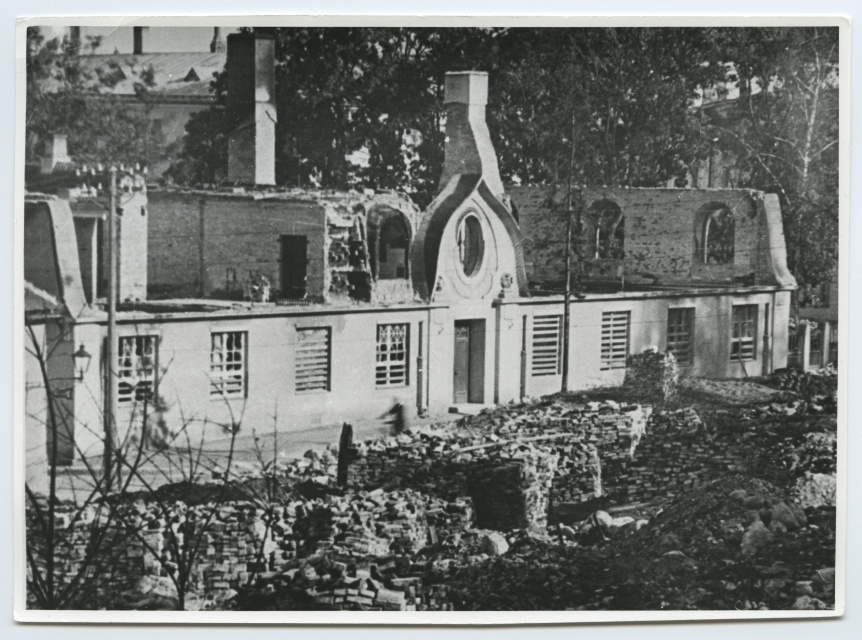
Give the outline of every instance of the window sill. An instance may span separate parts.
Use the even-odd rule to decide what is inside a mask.
[[[210,394],[210,402],[219,401],[228,401],[247,400],[248,396],[244,394],[242,395],[214,395]]]

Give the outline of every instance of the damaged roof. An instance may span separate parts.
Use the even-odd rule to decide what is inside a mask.
[[[85,72],[95,80],[101,77],[115,83],[111,88],[105,89],[103,93],[124,97],[136,97],[135,85],[141,82],[142,74],[151,70],[154,84],[148,91],[151,96],[168,101],[209,103],[215,99],[210,87],[214,74],[224,69],[227,57],[225,52],[162,52],[137,54],[98,54],[82,56],[78,59]],[[48,91],[57,90],[60,84],[57,80],[46,80],[45,86]]]

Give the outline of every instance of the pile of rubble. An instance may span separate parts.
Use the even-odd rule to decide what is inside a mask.
[[[821,396],[835,396],[837,392],[838,375],[836,369],[831,365],[818,371],[812,371],[806,372],[799,369],[791,368],[781,369],[761,379],[761,383],[767,386],[781,390],[794,392],[804,397]]]
[[[679,369],[676,359],[671,352],[660,352],[655,347],[641,353],[629,356],[625,373],[624,387],[636,397],[647,398],[650,402],[661,405],[677,398],[679,381]]]
[[[60,568],[72,576],[86,549],[92,525],[114,508],[110,569],[95,590],[105,606],[170,607],[178,601],[172,577],[181,569],[179,551],[199,539],[201,551],[189,571],[186,608],[423,610],[533,608],[609,609],[830,607],[834,603],[829,560],[834,554],[835,435],[831,404],[808,399],[699,414],[692,409],[653,412],[650,408],[607,401],[573,404],[554,399],[500,407],[458,422],[357,444],[342,452],[344,487],[337,487],[339,452],[334,447],[260,469],[233,469],[231,483],[189,487],[166,487],[136,500],[107,504],[81,518],[61,508],[56,523],[65,543]],[[791,479],[779,486],[732,473],[755,473],[766,454],[790,470]],[[624,505],[662,498],[642,513]],[[816,571],[827,577],[822,583],[807,579]],[[597,510],[601,499],[615,508]]]
[[[506,555],[465,566],[448,579],[448,597],[462,610],[549,609],[591,610],[782,609],[828,609],[834,607],[834,511],[803,510],[770,484],[739,476],[730,476],[687,492],[669,503],[648,521],[594,514],[578,529],[582,538],[587,526],[599,531],[598,544],[565,544],[535,537],[521,538]]]
[[[602,495],[602,465],[629,459],[645,432],[651,409],[635,405],[621,405],[611,401],[574,405],[559,401],[545,401],[498,408],[441,430],[425,429],[403,436],[359,444],[352,453],[347,478],[348,486],[362,488],[386,485],[394,482],[446,498],[468,494],[476,505],[480,525],[503,530],[544,526],[556,503],[586,501]]]

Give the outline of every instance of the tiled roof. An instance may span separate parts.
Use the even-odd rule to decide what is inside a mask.
[[[157,98],[162,97],[174,101],[209,101],[213,98],[210,88],[214,73],[223,71],[226,61],[226,53],[192,52],[172,53],[114,54],[80,56],[81,63],[86,71],[95,78],[102,75],[119,80],[108,92],[118,96],[135,96],[135,83],[140,82],[142,72],[152,68],[155,86],[149,89],[150,94]],[[51,90],[51,82],[47,81],[48,89]]]

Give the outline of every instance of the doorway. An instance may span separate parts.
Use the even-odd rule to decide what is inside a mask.
[[[455,322],[454,335],[453,403],[457,404],[472,403],[484,403],[484,372],[485,350],[485,320],[462,320]]]

